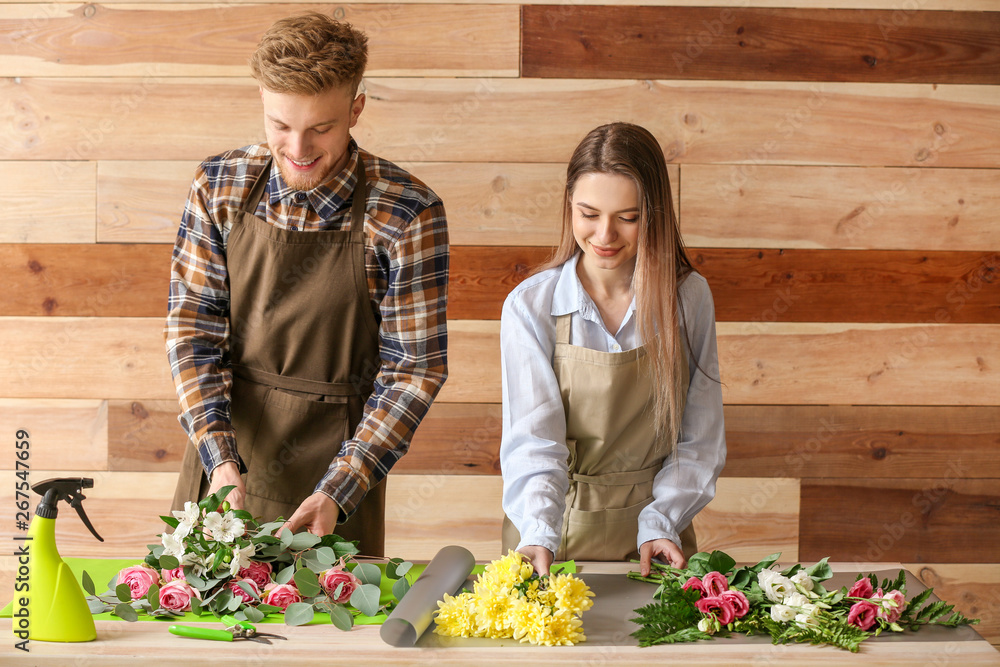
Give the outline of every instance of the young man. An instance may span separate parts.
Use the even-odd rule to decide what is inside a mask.
[[[196,172],[173,254],[169,306],[164,336],[181,407],[180,420],[194,445],[186,453],[174,500],[175,509],[230,484],[229,502],[269,521],[283,515],[290,529],[337,534],[360,541],[363,554],[382,555],[384,536],[384,477],[402,454],[446,377],[446,296],[448,273],[448,238],[443,204],[433,191],[399,167],[358,148],[350,134],[364,107],[366,95],[358,93],[367,60],[367,38],[349,25],[315,12],[278,21],[265,33],[249,64],[260,87],[267,143],[240,148],[206,160]]]

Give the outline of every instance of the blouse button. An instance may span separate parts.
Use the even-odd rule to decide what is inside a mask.
[[[616,343],[612,346],[612,350],[616,352],[620,352],[622,350],[621,349],[620,345]]]

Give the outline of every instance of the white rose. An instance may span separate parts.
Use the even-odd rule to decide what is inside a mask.
[[[816,618],[810,614],[800,613],[795,615],[794,621],[797,626],[804,628],[808,626],[818,626],[818,622]]]
[[[769,569],[765,568],[758,573],[758,582],[766,597],[772,602],[778,603],[783,602],[786,595],[795,591],[795,587],[793,582],[779,573]]]
[[[788,606],[783,604],[774,604],[771,608],[770,613],[771,617],[774,621],[783,623],[793,620],[796,616],[795,610]]]
[[[801,570],[791,577],[793,583],[807,591],[812,591],[814,587],[814,580],[807,574],[805,570]]]

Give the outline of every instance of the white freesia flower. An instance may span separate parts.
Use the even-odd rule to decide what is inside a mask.
[[[796,616],[795,610],[788,606],[783,604],[774,604],[771,608],[770,613],[771,617],[774,621],[783,623],[793,620]]]
[[[809,598],[802,594],[797,592],[786,594],[782,602],[786,605],[793,607],[801,608],[810,603],[809,602]]]
[[[174,533],[164,533],[162,536],[162,543],[164,547],[163,553],[173,556],[178,559],[180,559],[184,556],[185,546],[181,537]]]
[[[793,583],[807,591],[812,591],[814,587],[814,580],[807,574],[805,570],[800,570],[790,578]]]
[[[765,568],[758,573],[758,582],[766,597],[772,602],[778,603],[783,602],[786,595],[795,592],[795,586],[792,581],[778,572]]]
[[[204,528],[211,535],[214,540],[226,543],[230,543],[245,532],[244,521],[235,517],[232,511],[229,511],[224,516],[215,511],[207,514],[204,520]]]
[[[251,558],[255,555],[256,545],[251,543],[244,547],[234,549],[232,555],[232,559],[230,563],[230,575],[234,577],[238,575],[240,569],[247,567],[251,563]]]

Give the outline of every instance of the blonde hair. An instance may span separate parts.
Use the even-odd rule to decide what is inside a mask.
[[[560,242],[551,259],[537,270],[542,270],[561,265],[579,251],[572,229],[572,195],[578,179],[584,174],[597,172],[627,176],[636,184],[640,208],[638,250],[632,285],[635,296],[638,333],[645,346],[654,384],[653,415],[657,438],[665,438],[672,449],[678,439],[685,397],[681,388],[680,358],[685,351],[681,341],[678,313],[678,286],[693,269],[684,247],[673,205],[665,159],[658,142],[650,132],[637,125],[619,122],[601,126],[591,131],[576,148],[569,162],[564,196],[563,221]]]
[[[271,92],[316,95],[335,87],[349,85],[356,96],[367,64],[367,36],[347,23],[338,21],[317,11],[278,20],[265,32],[249,62],[253,76],[263,88]]]

